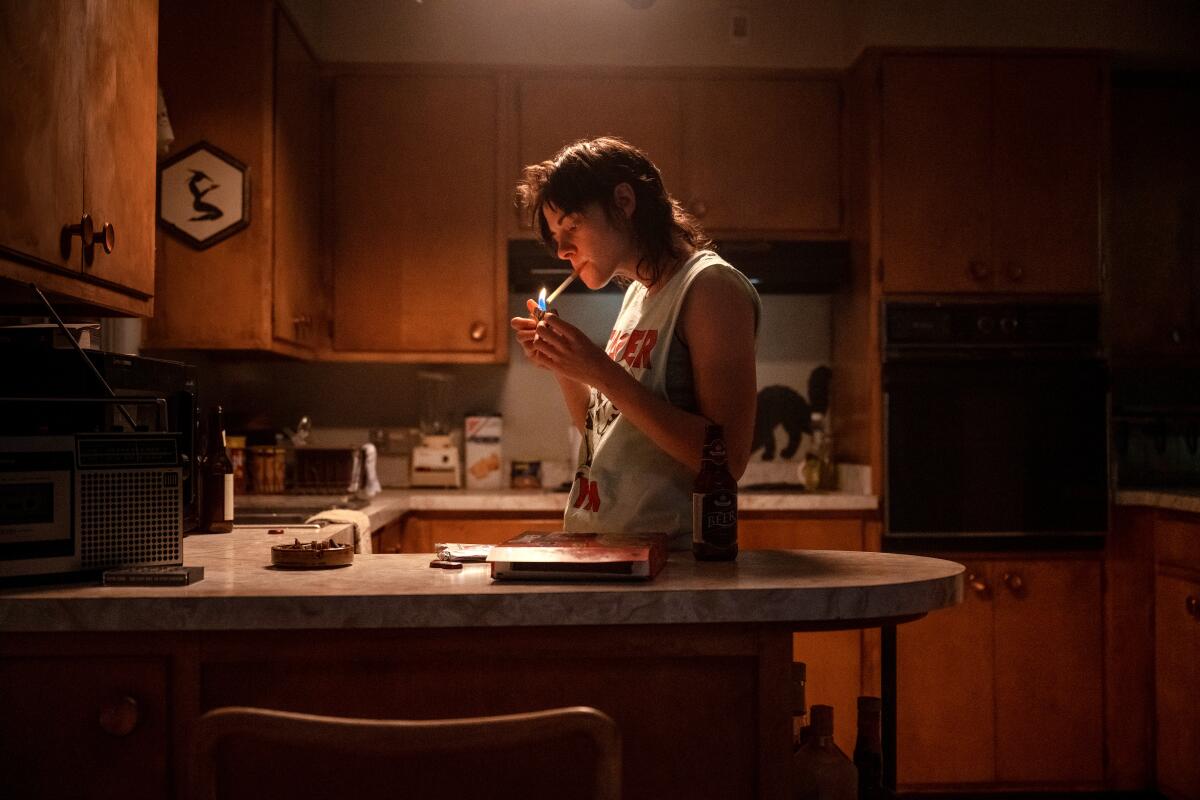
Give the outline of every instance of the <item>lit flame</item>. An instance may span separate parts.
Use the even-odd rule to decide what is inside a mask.
[[[540,311],[546,311],[547,307],[546,303],[547,291],[544,286],[540,291],[538,297],[537,304]]]

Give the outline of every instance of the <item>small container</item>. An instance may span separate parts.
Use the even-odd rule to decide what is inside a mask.
[[[263,445],[250,448],[251,483],[253,492],[263,494],[276,494],[283,493],[285,488],[286,460],[286,448],[280,446]]]
[[[541,461],[512,461],[511,470],[510,486],[514,489],[541,489]]]
[[[234,471],[234,488],[235,494],[243,494],[250,490],[248,478],[247,463],[246,440],[245,436],[238,436],[226,435],[226,446]]]

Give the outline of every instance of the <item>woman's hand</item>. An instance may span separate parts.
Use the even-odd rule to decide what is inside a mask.
[[[515,317],[511,319],[510,325],[516,332],[516,337],[526,357],[539,367],[545,368],[549,366],[543,359],[539,359],[538,352],[536,348],[538,322],[533,316],[538,307],[535,301],[527,298],[527,308],[530,313],[530,317]]]
[[[540,322],[536,323],[531,347],[535,354],[535,360],[563,377],[603,390],[615,372],[624,373],[623,369],[614,363],[603,350],[592,342],[582,331],[558,317],[554,312],[547,312]]]

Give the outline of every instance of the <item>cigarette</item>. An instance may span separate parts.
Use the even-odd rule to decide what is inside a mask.
[[[577,276],[577,273],[573,272],[546,298],[547,307],[570,285]]]

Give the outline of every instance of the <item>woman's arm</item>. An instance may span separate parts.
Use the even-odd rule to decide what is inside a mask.
[[[702,273],[691,284],[677,323],[690,348],[696,398],[700,414],[689,413],[656,396],[574,327],[550,314],[537,327],[539,340],[532,345],[540,361],[564,378],[598,388],[620,409],[623,416],[675,459],[699,472],[706,424],[711,420],[724,426],[731,473],[737,478],[743,473],[748,460],[753,430],[756,394],[754,308],[736,277],[713,270]]]

